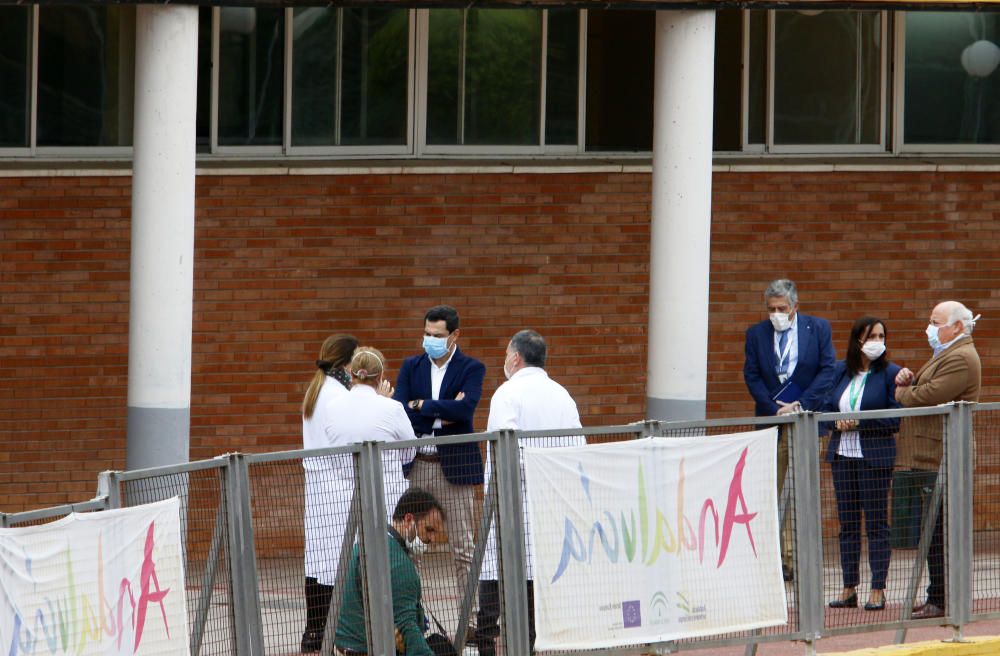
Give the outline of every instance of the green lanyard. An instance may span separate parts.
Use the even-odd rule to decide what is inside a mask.
[[[858,387],[857,392],[855,392],[855,383],[858,377],[854,377],[851,381],[849,389],[849,407],[851,411],[856,411],[864,388],[865,382],[870,372],[871,371],[866,371],[864,376],[861,379],[861,383]]]

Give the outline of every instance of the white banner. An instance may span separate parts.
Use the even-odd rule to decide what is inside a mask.
[[[776,428],[734,435],[688,438],[657,438],[582,447],[523,449],[528,502],[531,517],[537,650],[574,650],[650,643],[786,624],[787,610],[779,547],[776,483]]]
[[[175,498],[127,509],[69,515],[57,521],[39,526],[0,529],[0,652],[6,656],[70,654],[79,655],[180,655],[189,654],[179,501]]]

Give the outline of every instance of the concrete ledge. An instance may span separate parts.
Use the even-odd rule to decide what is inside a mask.
[[[869,648],[846,652],[828,653],[823,656],[993,656],[1000,653],[1000,637],[979,637],[968,638],[959,643],[940,641],[930,641],[908,644]]]

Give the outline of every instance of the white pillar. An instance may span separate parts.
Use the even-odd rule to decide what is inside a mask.
[[[647,417],[655,419],[699,419],[705,417],[709,296],[715,11],[708,10],[676,11],[662,10],[656,12],[651,244]]]
[[[193,279],[198,6],[142,5],[136,7],[136,51],[130,290],[127,468],[132,469],[189,461]]]

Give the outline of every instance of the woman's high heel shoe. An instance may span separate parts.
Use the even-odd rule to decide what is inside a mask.
[[[875,602],[869,601],[864,604],[863,608],[867,611],[881,611],[885,609],[886,605],[886,599],[884,593],[879,602]]]
[[[831,608],[856,608],[858,604],[857,592],[855,592],[845,599],[839,599],[829,602],[828,606]]]

